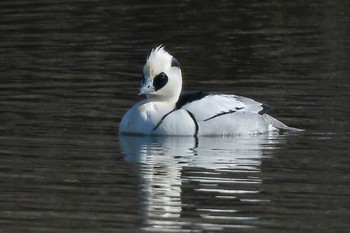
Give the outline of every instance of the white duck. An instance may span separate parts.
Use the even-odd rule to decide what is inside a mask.
[[[300,131],[300,129],[289,127],[266,113],[270,110],[269,106],[258,102],[252,99],[240,96],[232,95],[211,94],[202,92],[193,92],[181,93],[182,85],[182,76],[179,61],[168,53],[161,45],[152,50],[143,69],[143,78],[140,90],[140,94],[145,94],[147,98],[141,101],[128,110],[121,120],[119,128],[119,132],[123,134],[164,135],[189,136],[220,135],[236,135],[261,134],[279,130],[296,131]]]

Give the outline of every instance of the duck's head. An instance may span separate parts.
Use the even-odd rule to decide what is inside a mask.
[[[158,46],[152,50],[146,61],[146,63],[143,68],[143,77],[140,89],[140,94],[144,94],[150,99],[156,99],[174,102],[178,100],[181,91],[182,85],[182,77],[180,68],[180,64],[177,59],[164,50],[163,46]]]

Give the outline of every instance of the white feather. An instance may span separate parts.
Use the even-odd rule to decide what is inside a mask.
[[[244,98],[234,95],[209,95],[197,101],[190,102],[182,107],[182,108],[192,112],[198,121],[202,121],[210,118],[218,114],[223,113],[230,111],[249,111],[255,113],[257,113],[263,109],[260,103],[248,98]]]

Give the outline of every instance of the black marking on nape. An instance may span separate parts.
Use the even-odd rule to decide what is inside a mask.
[[[207,121],[223,115],[235,113],[237,110],[244,109],[242,108],[235,108],[236,110],[231,109],[231,110],[221,112],[211,117],[204,120],[205,121]]]
[[[164,115],[158,123],[152,130],[152,132],[156,130],[168,115],[175,111],[177,109],[173,109],[173,110]]]
[[[272,111],[272,107],[266,104],[262,104],[261,107],[264,108],[257,113],[261,115],[262,115],[270,111],[271,109]]]
[[[188,103],[204,98],[204,97],[209,95],[210,94],[199,91],[196,91],[194,92],[185,92],[181,93],[181,94],[176,104],[176,109],[180,109],[181,108]]]
[[[180,63],[176,58],[172,57],[171,66],[172,67],[176,67],[180,68]]]
[[[155,91],[157,91],[164,87],[167,84],[168,80],[168,76],[163,72],[161,72],[161,73],[154,77],[153,84],[153,85],[155,89]]]
[[[193,121],[195,125],[195,132],[193,136],[197,136],[199,128],[198,122],[197,121],[195,117],[192,112],[191,112],[187,110],[186,110],[189,115]]]

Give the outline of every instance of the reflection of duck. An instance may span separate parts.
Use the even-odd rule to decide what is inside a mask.
[[[215,219],[215,214],[227,215],[235,215],[237,210],[228,209],[224,206],[213,206],[208,209],[208,205],[203,205],[204,200],[200,200],[195,203],[189,202],[189,198],[183,192],[185,183],[187,187],[189,182],[195,182],[195,188],[190,191],[191,195],[204,195],[212,198],[211,202],[221,202],[227,198],[229,202],[243,194],[246,201],[250,195],[255,195],[251,198],[256,201],[261,181],[259,174],[263,148],[272,148],[277,139],[273,136],[263,135],[251,137],[219,138],[215,137],[165,137],[131,136],[120,135],[120,143],[127,161],[139,163],[139,174],[142,181],[142,212],[147,218],[146,224],[155,227],[160,227],[165,224],[169,225],[170,219],[178,219],[184,212],[183,206],[190,206],[203,218],[209,218],[206,226]],[[176,220],[173,224],[181,228]],[[238,213],[237,220],[241,217]],[[221,177],[220,173],[226,174]],[[216,200],[216,196],[221,197]],[[247,189],[243,190],[246,185]],[[246,219],[254,219],[254,217]]]
[[[182,85],[182,76],[179,62],[171,55],[160,46],[151,51],[143,70],[143,79],[139,94],[145,94],[147,98],[133,106],[124,116],[120,124],[119,131],[125,133],[152,135],[226,135],[249,134],[259,134],[272,131],[287,130],[298,131],[298,129],[289,127],[276,119],[267,114],[270,107],[266,105],[249,98],[233,95],[229,95],[209,94],[201,92],[181,93]]]
[[[159,137],[120,135],[120,143],[126,155],[124,160],[141,162],[146,164],[154,162],[170,165],[172,161],[179,166],[183,166],[200,167],[210,169],[223,169],[228,168],[232,169],[244,166],[247,169],[255,169],[260,164],[261,150],[276,139],[274,135],[264,135],[228,138],[214,137]]]

